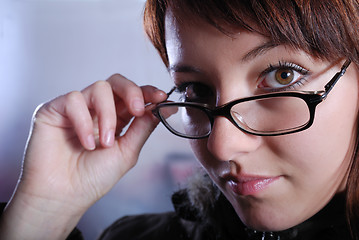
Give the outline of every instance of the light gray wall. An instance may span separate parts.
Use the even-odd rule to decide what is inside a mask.
[[[105,79],[114,73],[120,73],[139,84],[153,84],[165,90],[171,89],[172,84],[162,63],[156,52],[144,35],[142,28],[142,14],[144,2],[140,0],[0,0],[0,201],[7,201],[15,185],[20,169],[23,151],[29,129],[32,112],[40,103],[72,90],[79,90],[96,81]],[[171,171],[184,171],[191,166],[193,158],[186,141],[169,134],[161,125],[152,136],[142,152],[138,166],[119,183],[113,190],[86,213],[79,225],[87,239],[95,239],[102,229],[121,215],[145,212],[170,210],[169,196],[177,184]],[[181,161],[191,163],[186,165]],[[177,164],[179,158],[181,163]]]

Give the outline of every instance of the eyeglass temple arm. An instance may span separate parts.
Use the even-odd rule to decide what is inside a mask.
[[[325,98],[335,85],[340,78],[344,75],[351,62],[352,61],[348,59],[343,65],[340,71],[336,73],[334,77],[325,85],[325,92],[323,96]]]
[[[166,93],[167,95],[166,101],[168,99],[171,94],[175,91],[177,87],[173,87],[170,91]]]

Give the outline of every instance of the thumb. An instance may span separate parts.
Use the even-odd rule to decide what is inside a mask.
[[[144,115],[140,117],[135,117],[130,126],[126,132],[119,140],[119,147],[121,148],[121,152],[134,154],[136,160],[143,146],[147,140],[158,124],[159,120],[152,115],[151,111],[144,113]]]

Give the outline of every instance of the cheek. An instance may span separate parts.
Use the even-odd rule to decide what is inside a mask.
[[[218,161],[212,156],[208,150],[207,145],[207,139],[202,139],[198,140],[190,140],[190,145],[196,157],[200,163],[215,182],[217,173],[220,169],[226,165],[225,162],[219,161]]]
[[[306,180],[301,180],[305,187],[309,187],[313,181],[323,184],[327,181],[331,181],[336,187],[341,187],[336,184],[346,181],[346,175],[354,149],[357,127],[357,116],[358,108],[355,100],[350,104],[346,104],[340,100],[338,101],[325,101],[321,107],[319,104],[316,114],[314,123],[308,130],[294,134],[276,138],[268,139],[266,142],[271,151],[287,170],[289,169],[289,173],[299,178],[298,176],[305,176]]]
[[[198,140],[189,140],[190,145],[195,155],[202,166],[206,169],[211,165],[210,162],[211,162],[210,159],[209,153],[207,149],[207,142],[205,139],[202,139]]]
[[[348,155],[351,155],[357,132],[358,98],[358,82],[356,76],[353,76],[353,71],[349,71],[347,77],[342,79],[336,86],[324,101],[317,106],[313,125],[305,131],[285,136],[274,139],[272,143],[268,141],[274,151],[279,155],[287,157],[292,156],[298,156],[301,161],[306,161],[314,163],[323,161],[329,164],[328,160],[340,162]]]

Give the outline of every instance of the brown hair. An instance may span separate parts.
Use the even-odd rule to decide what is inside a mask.
[[[302,50],[314,57],[333,62],[342,59],[350,59],[359,67],[359,0],[332,0],[328,1],[314,0],[237,0],[147,0],[144,15],[144,25],[146,33],[159,53],[165,65],[169,65],[165,42],[165,15],[168,8],[172,10],[176,18],[181,20],[181,16],[201,18],[226,34],[231,34],[225,26],[231,26],[261,33],[271,39],[274,44],[285,45]],[[357,155],[358,141],[353,155],[352,164],[349,175],[347,189],[347,209],[348,217],[352,231],[359,240],[359,192],[359,160]]]

